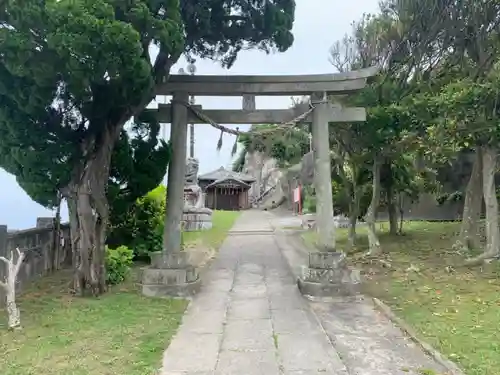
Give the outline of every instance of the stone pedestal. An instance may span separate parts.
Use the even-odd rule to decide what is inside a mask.
[[[190,231],[194,231],[207,230],[212,228],[212,217],[213,211],[207,208],[189,208],[184,210],[182,218],[183,226],[183,231],[189,232]]]
[[[184,206],[182,218],[183,230],[187,232],[192,231],[208,230],[212,228],[212,216],[213,212],[211,209],[204,207],[204,194],[201,189],[197,184],[191,184],[184,187]]]
[[[345,259],[345,254],[340,252],[315,252],[309,254],[309,266],[303,268],[301,277],[298,280],[298,288],[303,295],[318,297],[351,296],[360,293],[361,279],[359,270],[353,269],[347,266]]]
[[[161,252],[150,253],[151,261],[151,266],[142,269],[142,294],[146,296],[155,297],[188,297],[197,293],[201,286],[201,280],[196,268],[189,264],[186,253],[182,252],[171,253]]]
[[[302,229],[311,230],[315,230],[316,228],[316,215],[314,214],[304,214],[301,219],[301,227]]]

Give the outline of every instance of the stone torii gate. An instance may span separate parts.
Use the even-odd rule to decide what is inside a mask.
[[[364,88],[368,79],[377,73],[376,67],[351,72],[331,74],[281,76],[249,76],[173,75],[157,89],[156,95],[172,95],[174,101],[169,105],[159,104],[157,112],[159,123],[171,123],[172,155],[168,173],[168,188],[163,251],[151,254],[152,265],[143,272],[143,294],[159,296],[167,295],[186,296],[197,292],[201,283],[196,271],[189,263],[185,253],[181,251],[181,225],[184,203],[184,180],[186,168],[188,124],[208,123],[188,108],[189,96],[242,96],[247,105],[241,110],[203,110],[200,105],[192,108],[219,124],[274,124],[287,122],[308,110],[309,105],[297,106],[292,109],[264,110],[255,109],[255,96],[311,96],[312,112],[301,123],[312,123],[312,146],[314,154],[314,183],[317,199],[317,219],[318,247],[322,250],[310,259],[310,272],[299,281],[299,286],[305,294],[331,293],[331,288],[325,288],[324,284],[332,284],[334,289],[339,290],[335,280],[345,279],[345,272],[336,271],[343,259],[343,254],[334,251],[335,245],[331,180],[331,167],[329,137],[329,123],[350,122],[361,122],[366,120],[365,108],[349,108],[331,104],[327,99],[329,95],[349,95]]]

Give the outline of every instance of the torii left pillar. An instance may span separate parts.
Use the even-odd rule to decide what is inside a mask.
[[[311,101],[314,108],[312,115],[312,144],[314,159],[314,186],[316,194],[316,219],[317,241],[316,246],[318,251],[309,252],[309,263],[298,280],[298,287],[302,294],[317,297],[329,297],[339,295],[352,295],[358,293],[360,281],[359,272],[346,266],[345,254],[336,250],[335,245],[335,229],[333,214],[333,207],[330,146],[329,141],[329,121],[335,121],[336,113],[341,107],[334,107],[327,99],[326,93],[316,93],[311,96]]]
[[[186,169],[188,130],[188,108],[182,104],[188,102],[189,96],[187,92],[178,92],[173,94],[171,132],[170,137],[172,152],[168,173],[165,225],[164,229],[162,250],[150,253],[151,265],[143,270],[142,285],[142,293],[147,296],[164,297],[168,296],[185,297],[198,293],[201,285],[201,281],[196,268],[189,263],[187,253],[183,251],[181,238],[182,234],[182,219],[184,204],[184,184]]]

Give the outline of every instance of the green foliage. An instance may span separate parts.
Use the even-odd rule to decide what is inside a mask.
[[[147,193],[145,197],[146,198],[150,200],[158,202],[160,204],[165,204],[166,200],[167,188],[163,185],[159,185],[154,189]]]
[[[125,246],[120,246],[115,249],[112,249],[106,246],[106,256],[105,260],[106,274],[106,280],[109,285],[115,285],[120,283],[125,280],[129,273],[133,262],[133,251]]]
[[[431,98],[430,102],[438,110],[440,115],[434,128],[428,129],[438,135],[445,137],[451,136],[463,147],[467,147],[471,144],[480,143],[498,143],[500,132],[500,126],[498,122],[500,93],[500,69],[490,73],[485,82],[475,82],[470,79],[458,80],[447,85],[435,96]]]
[[[348,195],[346,190],[342,184],[335,180],[332,180],[332,196],[334,212],[336,214],[340,214],[348,216],[350,212],[350,204],[352,203],[353,197]],[[304,213],[312,213],[316,212],[316,195],[313,187],[307,186],[302,190],[303,198],[303,209]],[[367,211],[371,198],[371,185],[364,185],[362,191],[362,195],[361,195],[359,216],[363,216]]]
[[[183,0],[181,4],[181,15],[184,22],[186,50],[189,56],[199,56],[203,58],[219,59],[225,66],[232,66],[239,52],[244,49],[255,48],[268,52],[275,50],[282,52],[286,51],[292,44],[294,39],[291,32],[294,20],[295,0],[271,0],[263,2],[258,2],[251,0],[209,0],[205,1],[191,0]],[[227,22],[232,19],[237,19],[237,22]]]
[[[303,204],[302,202],[303,208],[303,212],[306,213],[312,213],[316,212],[316,197],[315,193],[314,188],[309,186],[305,186],[302,190]]]
[[[107,148],[114,149],[113,164],[110,168],[109,191],[113,215],[123,215],[127,206],[159,183],[157,174],[163,174],[168,161],[165,145],[158,141],[158,124],[151,118],[138,120],[127,133],[122,131],[125,123],[133,116],[137,116],[154,97],[155,86],[167,80],[170,68],[182,54],[219,60],[228,67],[232,64],[240,50],[250,48],[284,51],[291,46],[295,4],[294,0],[275,0],[257,3],[247,0],[218,1],[141,0],[129,2],[111,0],[57,1],[41,2],[36,0],[20,1],[6,0],[0,12],[0,48],[2,52],[0,59],[0,166],[16,176],[18,182],[35,201],[47,207],[55,206],[60,191],[101,151]],[[151,62],[150,49],[154,45],[158,50],[155,60]],[[236,16],[238,22],[227,22]],[[148,140],[142,136],[149,131]]]
[[[464,196],[463,192],[459,191],[454,191],[456,192],[449,193],[445,193],[441,194],[436,197],[436,201],[441,205],[445,204],[447,202],[454,202],[463,201],[464,197]],[[498,191],[497,193],[497,198],[498,196]]]
[[[279,128],[278,126],[269,124],[263,124],[259,125],[253,125],[251,129],[252,133],[240,136],[239,143],[244,147],[235,163],[234,168],[238,169],[242,167],[246,153],[254,151],[262,152],[271,157],[277,160],[279,167],[287,167],[299,163],[304,155],[310,150],[310,144],[308,132],[302,128],[288,129]]]
[[[159,125],[155,118],[141,113],[155,99],[158,86],[167,82],[172,65],[184,54],[191,58],[198,56],[219,60],[224,66],[231,66],[242,49],[255,48],[284,51],[291,46],[295,4],[294,0],[273,0],[262,2],[250,0],[205,1],[155,0],[87,0],[27,1],[5,0],[0,9],[0,148],[0,166],[15,176],[21,187],[37,202],[47,207],[54,207],[64,196],[71,205],[71,219],[78,234],[74,246],[85,255],[77,260],[88,258],[73,267],[82,269],[83,278],[79,292],[83,294],[86,284],[91,285],[95,295],[106,289],[91,279],[103,280],[98,275],[103,268],[105,231],[109,221],[116,227],[124,220],[135,200],[159,184],[169,160],[169,150],[166,144],[158,140]],[[93,273],[89,266],[96,262],[100,263]],[[135,124],[125,129],[132,117]]]
[[[243,149],[241,149],[237,157],[234,161],[232,166],[232,170],[236,172],[242,172],[244,168],[245,164],[245,160],[247,155],[247,151],[244,147]]]
[[[383,189],[382,203],[387,205],[390,199],[394,199],[394,195],[404,194],[404,196],[413,202],[417,201],[421,193],[438,194],[441,188],[441,184],[437,178],[435,170],[427,166],[417,169],[415,165],[415,155],[411,153],[402,154],[397,158],[389,159],[382,165],[381,172],[381,185]]]
[[[45,3],[31,0],[26,2],[7,1],[0,18],[4,27],[0,29],[0,47],[3,53],[0,63],[0,165],[15,176],[20,184],[34,200],[45,206],[53,206],[57,192],[67,186],[76,167],[95,156],[97,150],[108,146],[106,132],[119,134],[117,155],[129,154],[136,167],[145,164],[144,154],[149,156],[148,150],[158,147],[158,123],[137,121],[131,133],[140,133],[139,128],[151,127],[148,145],[141,146],[139,140],[131,141],[128,135],[120,130],[134,112],[133,108],[148,100],[153,90],[154,78],[147,47],[151,43],[155,42],[166,56],[178,55],[183,48],[182,27],[177,1],[173,0],[155,5],[146,1],[124,4],[113,1],[61,1]],[[110,180],[131,187],[125,194],[140,196],[151,188],[134,190],[139,182],[128,180],[134,177],[125,173],[116,173]],[[122,171],[131,163],[118,157],[112,172]],[[158,7],[168,6],[168,11],[158,13]],[[164,154],[165,148],[160,144],[160,154]],[[151,162],[158,160],[154,155]]]
[[[108,237],[108,242],[114,245],[123,244],[133,249],[136,255],[144,255],[142,250],[137,247],[140,242],[152,247],[152,241],[143,241],[147,237],[152,236],[151,232],[152,228],[146,225],[150,221],[156,223],[158,219],[149,219],[149,214],[153,218],[161,217],[161,225],[163,224],[164,206],[164,195],[162,203],[151,202],[150,194],[160,194],[165,193],[164,189],[160,192],[158,187],[166,173],[171,154],[170,143],[166,143],[162,140],[156,146],[156,140],[159,135],[159,127],[140,128],[136,123],[131,130],[136,134],[132,140],[124,130],[114,152],[112,163],[111,177],[108,182],[107,194],[110,206],[110,224],[111,232]],[[148,200],[141,205],[141,200]],[[158,233],[152,237],[157,238]],[[153,136],[149,135],[154,132]]]
[[[350,195],[348,189],[346,189],[345,185],[334,180],[332,182],[332,195],[334,210],[335,214],[340,214],[348,216],[350,215],[351,206],[354,200],[354,196]],[[358,217],[363,217],[366,213],[370,203],[372,190],[371,189],[371,184],[365,183],[359,187],[359,191],[360,199],[359,206]]]
[[[110,228],[110,232],[107,240],[108,246],[115,247],[113,246],[124,245],[133,250],[134,257],[139,258],[147,258],[150,252],[162,250],[162,243],[165,215],[166,189],[162,184],[156,188],[144,196],[138,199],[130,206],[125,215],[121,216],[117,222]]]

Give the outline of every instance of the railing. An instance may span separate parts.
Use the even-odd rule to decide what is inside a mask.
[[[277,184],[275,184],[266,190],[257,198],[251,203],[254,205],[259,205],[263,200],[263,199],[276,190]]]

